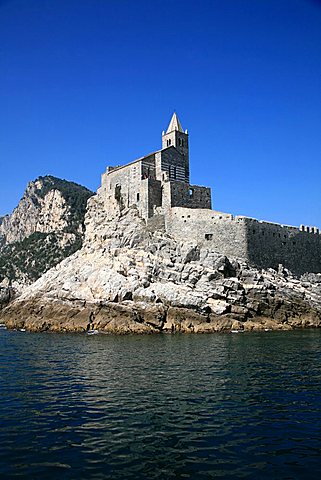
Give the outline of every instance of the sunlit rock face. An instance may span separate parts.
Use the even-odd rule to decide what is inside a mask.
[[[19,290],[19,285],[29,284],[36,280],[43,273],[79,248],[82,242],[84,227],[84,218],[87,200],[93,194],[87,189],[77,184],[50,176],[46,176],[29,183],[25,192],[18,205],[11,214],[0,219],[0,282],[9,280]]]

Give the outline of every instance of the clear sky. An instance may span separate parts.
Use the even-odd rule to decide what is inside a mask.
[[[160,148],[162,130],[166,128],[174,109],[190,135],[191,177],[193,183],[212,187],[214,209],[287,224],[321,225],[321,1],[314,0],[0,0],[0,215],[10,212],[18,202],[28,182],[39,176],[48,174],[74,181],[96,190],[100,183],[100,176],[108,164],[123,164]]]

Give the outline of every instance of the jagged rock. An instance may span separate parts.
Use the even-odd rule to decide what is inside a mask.
[[[200,333],[239,330],[287,329],[320,326],[321,311],[320,276],[305,276],[301,281],[283,269],[260,271],[237,259],[231,259],[190,244],[175,241],[165,233],[149,231],[135,208],[123,209],[119,217],[106,220],[102,214],[102,204],[98,194],[90,198],[85,221],[86,229],[83,247],[46,273],[30,287],[24,289],[18,298],[1,310],[0,319],[12,328],[26,327],[31,330],[82,331],[93,328],[109,333],[188,332]]]
[[[212,313],[216,314],[217,315],[221,315],[230,311],[231,311],[231,305],[227,302],[223,300],[219,300],[211,298],[209,298],[207,302],[208,305]]]

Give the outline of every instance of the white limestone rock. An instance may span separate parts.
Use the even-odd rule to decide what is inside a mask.
[[[259,321],[252,318],[274,317],[276,328],[293,328],[288,325],[316,325],[321,311],[320,282],[312,283],[314,278],[305,278],[305,284],[293,278],[289,272],[269,270],[260,272],[243,262],[201,249],[194,245],[175,241],[166,234],[159,232],[153,234],[147,230],[144,222],[135,208],[125,209],[118,218],[106,219],[101,212],[101,200],[98,194],[89,200],[89,206],[86,216],[86,232],[82,249],[66,259],[45,274],[30,287],[26,288],[17,300],[11,302],[11,316],[16,304],[18,311],[24,303],[30,305],[31,301],[54,302],[55,310],[60,303],[73,311],[91,309],[88,318],[94,318],[101,305],[107,305],[110,313],[118,305],[121,312],[126,312],[126,321],[120,324],[114,319],[112,323],[108,323],[108,314],[99,325],[119,333],[123,327],[127,331],[146,332],[149,328],[160,329],[163,321],[166,329],[178,331],[220,331],[236,325],[245,329],[263,328]],[[157,307],[162,313],[160,318],[168,317],[166,321],[158,320],[152,328],[153,308]],[[179,319],[178,324],[174,319],[175,315]],[[225,318],[219,322],[219,317]]]

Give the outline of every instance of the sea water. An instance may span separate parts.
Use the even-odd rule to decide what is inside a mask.
[[[232,334],[115,336],[105,335],[31,333],[0,330],[0,478],[57,479],[198,479],[221,478],[286,479],[321,478],[321,331],[313,330]]]

